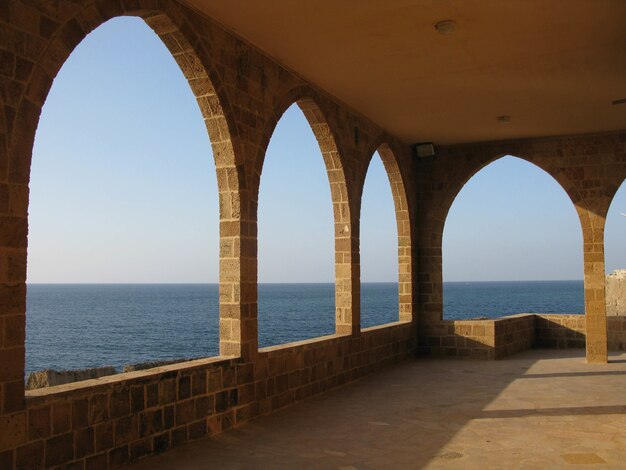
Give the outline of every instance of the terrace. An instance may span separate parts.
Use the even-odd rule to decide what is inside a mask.
[[[539,468],[568,468],[572,465],[599,465],[603,468],[622,468],[625,453],[626,427],[626,400],[620,392],[626,384],[626,355],[613,355],[608,366],[586,365],[582,351],[534,349],[485,366],[484,362],[434,359],[407,360],[364,379],[218,436],[184,445],[159,457],[152,457],[129,468],[141,469],[199,468],[209,463],[217,468],[317,468],[321,469],[418,468],[432,469]]]
[[[0,8],[0,468],[113,468],[178,447],[162,456],[139,464],[138,468],[180,468],[222,463],[224,467],[389,467],[499,468],[503,464],[528,468],[587,463],[619,467],[624,457],[623,354],[609,359],[609,351],[626,349],[624,317],[607,318],[605,296],[604,226],[611,200],[626,178],[625,96],[626,58],[626,3],[607,0],[476,1],[310,2],[262,2],[146,0],[8,0]],[[220,356],[33,391],[24,391],[27,246],[30,164],[40,112],[59,69],[86,35],[107,21],[120,16],[140,16],[163,41],[182,70],[199,105],[213,149],[220,201]],[[516,155],[549,173],[569,197],[579,217],[583,240],[585,315],[519,315],[495,320],[443,321],[442,238],[447,212],[462,187],[477,171],[504,155]],[[267,348],[258,348],[257,207],[263,162],[270,137],[281,115],[294,103],[300,107],[317,139],[328,176],[334,220],[335,256],[335,335]],[[371,328],[361,328],[359,227],[361,194],[370,159],[378,151],[389,178],[398,227],[398,321]],[[419,142],[433,142],[423,158],[412,145]]]

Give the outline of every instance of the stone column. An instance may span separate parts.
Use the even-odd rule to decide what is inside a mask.
[[[339,221],[335,223],[335,253],[336,261],[335,265],[336,281],[336,334],[360,335],[360,276],[359,243],[358,234],[354,234],[351,228],[358,227],[358,221],[351,224]]]
[[[604,235],[604,217],[589,211],[585,211],[581,220],[587,220],[589,224],[583,223],[584,269],[585,312],[586,328],[586,357],[588,363],[608,363],[607,327],[605,290]]]
[[[250,220],[248,211],[244,214],[241,209],[251,204],[245,203],[247,191],[231,192],[225,194],[220,192],[220,284],[219,288],[220,310],[220,355],[231,356],[240,356],[245,361],[253,361],[258,351],[257,296],[256,237],[256,221]],[[218,181],[223,173],[218,167]]]

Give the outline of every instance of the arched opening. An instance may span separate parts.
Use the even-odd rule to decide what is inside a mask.
[[[607,214],[604,234],[606,283],[606,312],[608,317],[626,317],[626,182],[623,182],[613,198]],[[614,330],[613,325],[609,324],[609,330]],[[609,331],[609,337],[616,332]],[[622,345],[626,344],[622,339]]]
[[[184,75],[178,63],[191,54],[187,44],[177,42],[175,58],[144,20],[134,17],[119,17],[102,24],[78,45],[60,70],[43,107],[35,141],[30,184],[27,319],[27,373],[44,368],[71,369],[113,366],[120,372],[124,366],[151,361],[176,361],[218,353],[218,280],[219,232],[217,180],[207,130],[220,116],[212,116],[197,105],[216,97],[199,65]],[[160,26],[163,40],[169,35],[164,17],[151,17]]]
[[[261,347],[291,342],[335,333],[335,263],[333,206],[327,173],[317,140],[305,115],[298,104],[293,104],[284,113],[275,128],[267,148],[260,185],[258,211],[258,303],[259,343]]]
[[[493,318],[518,313],[584,313],[582,232],[576,210],[562,187],[547,173],[529,162],[507,155],[488,165],[471,178],[458,194],[447,214],[443,238],[444,319]]]
[[[398,321],[398,237],[396,216],[393,197],[387,172],[377,150],[371,159],[366,176],[362,195],[360,225],[361,297],[361,324],[362,328]]]

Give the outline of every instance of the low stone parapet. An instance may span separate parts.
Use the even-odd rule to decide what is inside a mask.
[[[201,358],[182,358],[180,359],[167,360],[159,361],[149,361],[141,363],[132,364],[128,364],[123,367],[123,373],[145,370],[161,367],[166,365],[182,363],[198,359]]]
[[[479,319],[444,321],[434,325],[423,326],[420,330],[420,337],[419,346],[421,354],[437,357],[442,357],[476,359],[499,359],[515,353],[532,347],[534,335],[534,315],[520,314],[494,319]]]
[[[537,314],[535,320],[535,346],[538,347],[563,349],[574,348],[585,348],[585,316],[582,314]]]
[[[116,374],[117,370],[111,366],[76,370],[63,370],[59,371],[51,369],[46,369],[34,372],[29,375],[25,386],[26,390],[33,390],[41,388],[49,387],[98,378]]]

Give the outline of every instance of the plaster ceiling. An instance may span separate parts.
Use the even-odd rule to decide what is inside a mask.
[[[539,136],[573,134],[626,129],[626,104],[612,105],[613,100],[626,98],[626,0],[200,0],[185,0],[189,5],[213,18],[281,63],[349,105],[408,143],[427,141],[443,144]],[[454,19],[457,31],[449,35],[441,35],[433,28],[436,21]],[[502,125],[496,118],[501,115],[511,115],[511,122]]]

